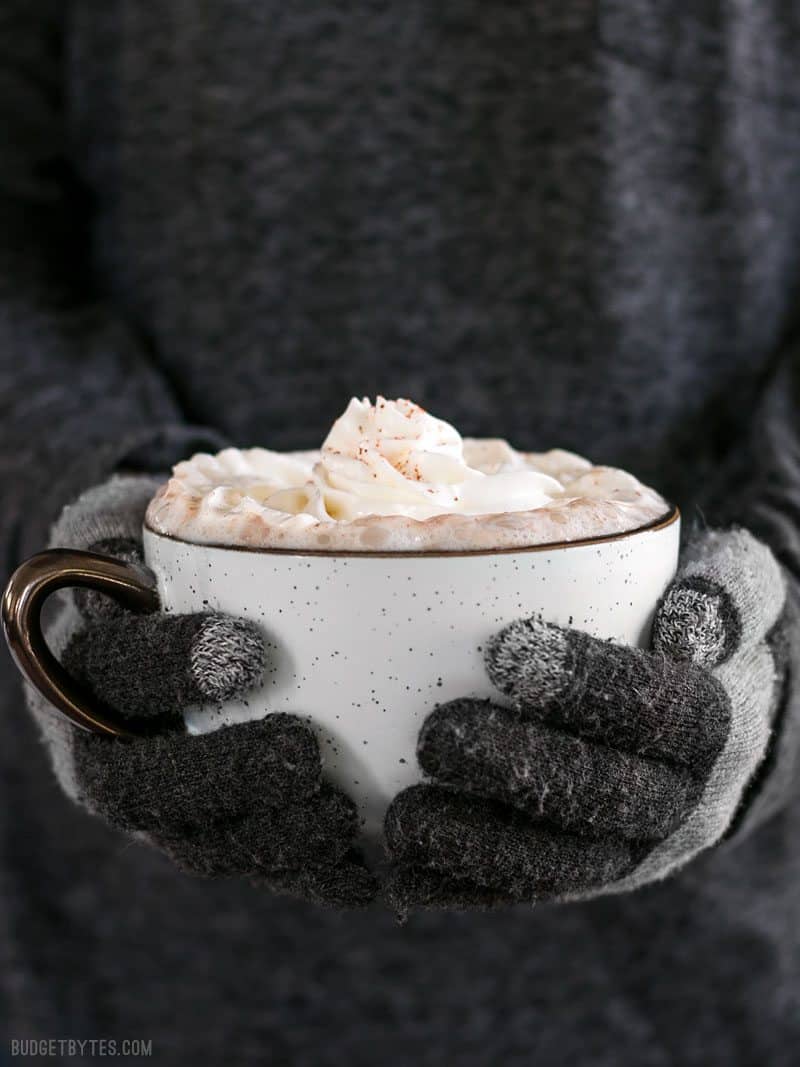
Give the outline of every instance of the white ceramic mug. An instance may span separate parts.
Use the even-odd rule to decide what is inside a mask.
[[[504,700],[486,678],[482,654],[488,638],[514,619],[532,615],[630,645],[647,645],[655,605],[676,572],[681,521],[677,510],[644,529],[592,540],[511,550],[452,553],[307,553],[192,544],[144,529],[145,560],[155,575],[162,608],[175,613],[218,611],[250,619],[261,627],[268,643],[269,662],[263,686],[242,700],[186,709],[187,728],[196,734],[279,711],[306,717],[318,734],[327,776],[357,801],[368,837],[378,834],[387,805],[396,793],[419,779],[415,742],[422,722],[437,704],[462,696]],[[130,565],[106,561],[103,582],[97,580],[97,565],[87,561],[82,582],[80,562],[60,575],[57,585],[92,584],[124,599],[151,598],[139,607],[152,608],[152,589]],[[26,671],[24,638],[36,630],[30,610],[26,621],[17,624],[16,660],[40,689],[42,677],[67,684],[50,657],[42,673],[42,648],[29,651],[39,670],[39,678]],[[79,693],[66,693],[76,710],[84,715]]]

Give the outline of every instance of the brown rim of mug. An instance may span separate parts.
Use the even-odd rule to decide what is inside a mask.
[[[663,516],[645,525],[617,533],[571,541],[548,542],[543,544],[489,549],[435,550],[412,550],[404,551],[313,549],[282,548],[267,546],[236,545],[219,542],[192,542],[175,535],[158,531],[145,521],[144,530],[154,536],[178,543],[191,548],[210,549],[301,557],[362,558],[366,559],[427,557],[440,558],[474,556],[505,555],[559,550],[620,541],[641,533],[658,531],[671,525],[681,517],[678,505],[672,505],[670,510]]]

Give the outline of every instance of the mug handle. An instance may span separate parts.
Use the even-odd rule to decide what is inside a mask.
[[[115,713],[73,679],[51,653],[42,633],[41,612],[46,598],[56,590],[67,587],[86,588],[110,596],[124,607],[139,613],[150,613],[160,608],[155,577],[146,567],[97,553],[68,549],[49,549],[31,557],[16,569],[6,587],[2,602],[2,625],[11,654],[22,675],[60,712],[76,725],[88,731],[111,736],[134,736],[133,731],[120,723]]]

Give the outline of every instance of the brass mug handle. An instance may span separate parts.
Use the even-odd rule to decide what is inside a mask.
[[[154,575],[146,567],[96,553],[69,549],[51,549],[32,556],[15,570],[6,587],[2,602],[2,626],[11,654],[22,675],[59,711],[79,727],[97,733],[115,736],[133,736],[133,731],[120,723],[115,713],[73,679],[55,658],[44,640],[41,624],[41,611],[47,597],[56,590],[67,587],[79,587],[94,590],[110,596],[123,606],[136,612],[149,613],[160,608]]]

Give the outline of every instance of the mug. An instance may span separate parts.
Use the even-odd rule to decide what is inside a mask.
[[[116,724],[113,712],[82,691],[53,658],[42,637],[39,615],[44,598],[57,587],[84,586],[106,592],[133,610],[184,613],[215,611],[247,618],[262,628],[270,654],[262,686],[242,699],[184,709],[187,730],[201,733],[275,712],[289,712],[307,719],[318,735],[326,776],[357,801],[366,838],[376,838],[391,797],[421,778],[416,759],[417,734],[434,706],[461,696],[505,701],[486,677],[482,653],[490,636],[516,619],[533,615],[627,645],[647,646],[656,604],[676,573],[681,519],[677,507],[662,519],[638,530],[582,541],[510,549],[432,553],[304,552],[191,543],[144,528],[143,539],[146,568],[90,553],[53,549],[33,557],[15,572],[4,595],[3,616],[8,642],[21,671],[55,706],[80,726],[110,734],[130,733]]]

